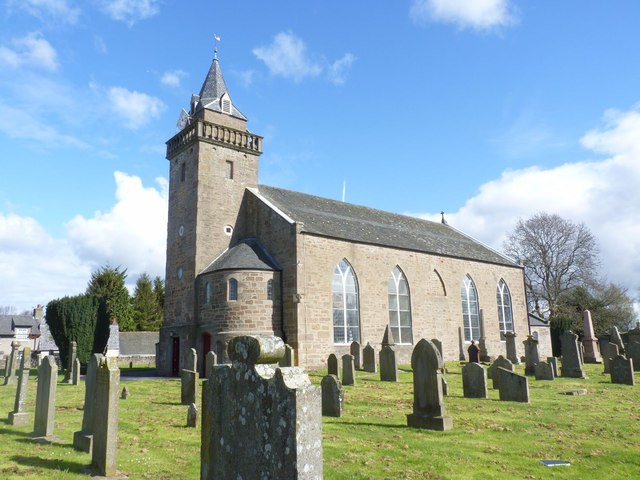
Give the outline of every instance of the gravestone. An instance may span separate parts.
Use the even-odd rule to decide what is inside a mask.
[[[217,366],[217,355],[214,351],[210,351],[206,353],[205,362],[207,375],[216,364]]]
[[[195,403],[191,403],[188,408],[187,413],[187,427],[192,428],[193,428],[197,427],[198,419],[198,411],[197,406]]]
[[[120,396],[120,399],[126,400],[129,398],[130,394],[129,390],[127,386],[124,386],[122,389]]]
[[[372,373],[376,373],[377,371],[376,356],[374,347],[367,343],[363,350],[363,367],[364,371]]]
[[[617,327],[616,326],[612,326],[610,332],[610,337],[609,342],[617,345],[619,350],[619,354],[621,354],[625,353],[625,347],[622,339]]]
[[[187,349],[184,369],[186,370],[193,371],[197,371],[197,360],[198,356],[196,350],[193,348]]]
[[[527,377],[504,368],[500,367],[498,369],[498,374],[500,378],[499,383],[499,397],[501,401],[510,401],[528,403],[529,401],[529,389]]]
[[[499,368],[503,368],[510,371],[514,371],[514,366],[512,362],[504,357],[505,356],[500,355],[491,365],[489,371],[489,375],[492,380],[492,389],[499,389],[499,385],[500,379],[498,372]]]
[[[72,384],[77,386],[80,382],[80,375],[81,367],[80,360],[76,357],[73,368],[72,373]]]
[[[23,351],[18,377],[18,384],[15,397],[14,409],[11,413],[10,411],[8,419],[10,424],[14,426],[23,426],[28,424],[29,420],[29,415],[26,411],[25,405],[27,393],[30,370],[31,356],[29,347],[25,347]]]
[[[618,355],[611,360],[610,368],[611,370],[611,383],[618,384],[633,385],[635,384],[634,377],[634,361],[630,358],[628,359],[622,355]]]
[[[334,375],[339,378],[339,372],[338,359],[336,355],[332,353],[328,356],[327,364],[328,372],[329,375]]]
[[[361,347],[359,342],[355,341],[353,341],[350,345],[350,353],[353,357],[354,361],[354,368],[358,370],[361,369]]]
[[[517,355],[516,344],[516,340],[517,334],[514,332],[504,332],[506,348],[506,358],[510,361],[515,365],[519,364],[520,361]]]
[[[387,325],[384,332],[382,341],[381,343],[381,347],[387,346],[391,347],[397,344],[394,338],[393,333],[389,326],[390,325]]]
[[[442,370],[444,366],[442,359],[436,347],[429,341],[421,339],[416,345],[413,351],[411,361],[413,373],[414,396],[413,413],[407,415],[407,423],[410,427],[442,431],[448,430],[453,427],[452,417],[446,415],[443,398],[442,385]]]
[[[561,376],[569,378],[586,378],[582,367],[581,357],[578,342],[578,337],[570,331],[565,331],[560,337],[561,343],[562,357]]]
[[[322,416],[338,417],[342,417],[344,413],[344,395],[341,383],[336,375],[328,375],[323,377],[321,383],[322,405]]]
[[[525,352],[525,375],[535,375],[535,367],[540,361],[538,349],[538,341],[529,335],[523,343]]]
[[[198,395],[198,372],[196,371],[187,370],[183,369],[181,372],[181,405],[190,405],[191,403],[195,403]]]
[[[284,367],[293,367],[294,365],[294,355],[295,353],[293,348],[287,344],[285,344],[285,352],[283,358],[279,361],[279,366]]]
[[[458,331],[459,349],[459,361],[465,361],[466,359],[464,351],[464,339],[462,329],[462,327],[458,327]]]
[[[628,340],[629,343],[635,341],[640,343],[640,322],[636,322],[636,327],[632,329],[627,332]]]
[[[480,338],[478,339],[479,357],[479,361],[488,362],[492,360],[491,356],[489,355],[486,340],[485,326],[484,313],[483,309],[480,309],[479,314]]]
[[[434,344],[438,351],[441,357],[444,359],[443,352],[442,342],[438,339],[434,338],[430,341]]]
[[[58,368],[52,355],[45,357],[41,365],[38,369],[38,378],[33,437],[37,439],[49,439],[53,438],[55,410],[55,402]]]
[[[480,361],[480,348],[476,345],[474,340],[471,340],[471,344],[469,346],[467,350],[468,353],[469,363],[479,363]]]
[[[640,371],[640,342],[634,341],[630,341],[626,347],[626,357],[633,360],[633,365],[634,371]]]
[[[583,315],[584,337],[582,341],[582,344],[584,348],[584,363],[600,363],[602,361],[598,345],[598,340],[595,336],[592,320],[591,313],[589,310],[584,310]]]
[[[398,374],[396,354],[392,347],[384,345],[379,353],[380,373],[380,381],[398,382]]]
[[[547,357],[547,362],[551,367],[553,371],[554,376],[556,379],[559,375],[558,376],[557,358],[553,356],[549,357]]]
[[[284,343],[280,338],[273,336],[242,336],[230,340],[228,352],[233,364],[215,366],[209,374],[203,396],[201,448],[201,480],[224,479],[254,479],[321,480],[323,475],[322,467],[321,400],[320,388],[313,386],[304,370],[299,367],[279,368],[275,365],[284,354]]]
[[[555,378],[553,367],[549,363],[545,362],[540,362],[534,366],[534,370],[535,380],[554,380]]]
[[[98,367],[103,357],[101,353],[93,353],[89,359],[85,377],[85,392],[83,414],[82,427],[80,431],[74,432],[73,445],[76,449],[89,453],[92,451],[93,439],[94,417],[96,394],[96,378]]]
[[[486,368],[478,363],[472,363],[465,365],[462,369],[463,393],[464,397],[469,398],[488,398],[487,375]]]
[[[342,384],[346,386],[351,386],[355,385],[355,371],[354,358],[352,354],[346,354],[342,356]]]
[[[613,358],[620,354],[619,349],[617,344],[609,342],[605,345],[603,353],[604,373],[609,375],[610,371],[610,363]]]
[[[117,357],[103,357],[96,373],[96,398],[94,408],[94,420],[92,456],[92,469],[99,475],[110,477],[117,475],[117,464],[116,460],[117,448],[118,416],[118,403],[120,372],[117,365]]]
[[[5,366],[5,378],[4,385],[13,385],[17,383],[17,379],[16,372],[18,366],[19,356],[19,351],[20,343],[14,340],[11,344],[11,351],[10,355],[6,361]]]
[[[63,383],[70,384],[73,380],[72,376],[74,368],[77,355],[77,345],[75,341],[70,341],[69,344],[67,356],[67,367],[65,371],[65,375]]]

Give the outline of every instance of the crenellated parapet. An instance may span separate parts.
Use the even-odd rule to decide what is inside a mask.
[[[248,153],[261,155],[262,151],[262,137],[258,135],[205,121],[198,120],[187,126],[167,142],[167,158],[171,158],[176,154],[197,140],[220,145]]]

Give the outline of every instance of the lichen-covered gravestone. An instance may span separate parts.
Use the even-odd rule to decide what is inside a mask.
[[[280,367],[293,367],[294,365],[294,361],[295,353],[294,349],[290,346],[286,344],[285,345],[285,352],[283,357],[279,363]]]
[[[504,368],[500,367],[498,368],[499,384],[499,397],[501,401],[511,401],[529,403],[529,389],[527,377]]]
[[[621,355],[619,355],[612,359],[610,367],[611,371],[611,383],[618,384],[633,385],[635,384],[634,373],[634,361],[630,358],[628,359]]]
[[[510,371],[514,371],[513,363],[509,360],[500,355],[492,364],[489,370],[489,375],[492,380],[492,389],[499,389],[500,378],[498,374],[498,368],[504,368]]]
[[[11,344],[11,353],[5,364],[5,378],[4,385],[12,385],[17,383],[16,371],[18,364],[20,343],[14,340]]]
[[[82,427],[80,431],[74,432],[73,446],[77,449],[91,454],[93,441],[94,415],[96,396],[96,378],[98,367],[103,357],[102,354],[94,353],[90,358],[87,367],[85,378],[85,392],[83,414]]]
[[[332,353],[328,357],[327,362],[328,374],[330,375],[334,375],[340,379],[339,372],[338,359],[336,355]]]
[[[38,379],[33,437],[37,439],[45,439],[52,438],[54,430],[55,402],[58,369],[54,357],[50,355],[45,357],[41,365],[38,369]]]
[[[29,419],[29,415],[25,410],[25,405],[27,393],[28,383],[30,372],[31,355],[29,347],[25,347],[23,353],[18,376],[18,385],[17,387],[13,411],[9,413],[9,424],[16,426],[23,426],[28,424]]]
[[[351,386],[355,385],[355,364],[353,355],[349,354],[342,355],[342,384],[346,386]]]
[[[376,373],[377,369],[376,360],[376,356],[374,347],[367,343],[363,350],[363,370],[372,373]]]
[[[555,376],[552,365],[546,362],[541,362],[536,364],[534,368],[534,374],[536,380],[554,380]]]
[[[562,352],[562,357],[561,376],[571,378],[585,378],[582,362],[582,358],[578,342],[578,337],[570,331],[566,331],[560,336]]]
[[[186,368],[181,371],[181,401],[182,405],[189,405],[196,402],[196,399],[198,395],[198,377],[199,377],[197,369],[197,354],[195,349],[192,348],[187,351]]]
[[[380,381],[398,382],[398,374],[396,354],[392,347],[384,345],[379,353],[380,369]]]
[[[317,480],[322,479],[321,393],[318,387],[312,385],[307,374],[299,367],[278,368],[276,364],[284,355],[284,343],[280,338],[268,336],[241,336],[231,340],[227,350],[233,364],[215,366],[208,375],[203,394],[201,454],[201,480],[224,479],[258,479]]]
[[[610,363],[613,358],[620,354],[617,344],[610,342],[605,345],[603,349],[603,353],[604,373],[609,375],[610,371]]]
[[[407,423],[410,427],[442,431],[451,429],[453,425],[452,418],[446,415],[443,398],[442,383],[443,360],[434,344],[422,338],[416,345],[413,351],[411,361],[413,373],[414,398],[413,407],[413,413],[407,415]]]
[[[118,423],[118,403],[120,372],[117,365],[117,357],[106,357],[101,359],[96,375],[96,396],[94,418],[94,429],[92,453],[92,467],[98,475],[107,476],[115,476],[117,472],[117,464],[116,460]]]
[[[338,417],[342,417],[344,412],[344,395],[341,383],[335,375],[328,375],[323,377],[321,382],[322,400],[322,416]]]
[[[486,368],[478,363],[472,362],[464,366],[462,370],[463,392],[464,397],[469,398],[488,398],[487,375]]]
[[[354,365],[355,369],[361,369],[361,346],[359,342],[355,341],[353,341],[350,345],[350,354],[353,356],[354,360]]]

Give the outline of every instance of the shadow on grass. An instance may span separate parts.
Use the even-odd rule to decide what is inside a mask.
[[[26,437],[30,437],[31,433],[29,432],[18,431],[13,429],[7,428],[0,428],[0,436],[5,435],[13,435]],[[8,420],[4,420],[5,423],[8,424]]]
[[[180,406],[183,404],[180,402],[163,402],[151,401],[150,403],[158,405],[176,406]]]
[[[66,460],[54,459],[48,459],[32,456],[14,455],[11,460],[21,465],[32,467],[37,467],[52,470],[66,471],[78,473],[84,473],[84,469],[86,466],[84,463],[74,462]]]
[[[360,422],[342,421],[338,418],[335,418],[333,423],[338,423],[342,425],[363,426],[380,427],[398,429],[405,429],[407,428],[406,424],[388,424],[380,423],[364,422]],[[329,418],[328,416],[324,418]]]
[[[25,438],[17,439],[17,442],[28,444],[32,444],[37,441],[46,445],[54,447],[63,448],[66,450],[72,449],[74,448],[72,443],[64,443],[62,439],[56,436],[56,441],[45,440],[39,441],[41,440],[34,440],[33,432],[24,435],[29,438]]]

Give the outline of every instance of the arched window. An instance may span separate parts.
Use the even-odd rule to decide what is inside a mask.
[[[358,285],[356,277],[350,264],[344,259],[339,262],[334,271],[332,284],[333,302],[333,313],[334,343],[339,344],[349,344],[354,341],[360,341],[359,310]]]
[[[205,282],[205,304],[209,304],[211,303],[212,291],[212,285],[210,281]]]
[[[231,301],[237,301],[238,299],[238,283],[236,279],[232,278],[228,280],[228,300]]]
[[[412,327],[409,286],[401,269],[397,265],[392,272],[388,280],[389,323],[389,325],[395,341],[400,344],[412,344]]]
[[[497,287],[497,300],[500,336],[500,340],[505,340],[504,333],[514,331],[511,300],[509,289],[505,281],[501,279]]]
[[[477,291],[473,281],[468,274],[462,282],[461,291],[461,296],[463,317],[464,333],[464,337],[465,341],[478,340],[480,337],[480,331],[479,312]]]
[[[267,282],[267,300],[273,300],[273,280],[271,279],[270,278]]]

